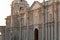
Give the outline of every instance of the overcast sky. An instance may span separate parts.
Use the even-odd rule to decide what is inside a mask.
[[[0,26],[2,26],[6,25],[6,23],[5,18],[11,14],[11,10],[10,5],[13,0],[1,0],[0,3]],[[28,4],[32,5],[31,4],[35,1],[33,0],[27,0]],[[37,1],[42,2],[44,0],[39,0]]]

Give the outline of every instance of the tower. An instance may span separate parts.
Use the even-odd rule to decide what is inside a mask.
[[[19,25],[17,24],[18,20],[18,15],[22,14],[23,12],[24,14],[27,8],[28,10],[29,6],[27,2],[28,1],[22,0],[15,0],[12,2],[11,9],[11,16],[12,14],[14,18],[11,18],[12,22],[11,21],[12,24],[10,25],[14,24]],[[17,15],[17,16],[16,17],[16,15]]]
[[[11,9],[11,14],[16,15],[17,15],[24,11],[24,9],[29,7],[29,4],[28,6],[27,1],[23,0],[15,0],[12,2]]]
[[[19,38],[20,36],[20,23],[19,19],[18,19],[20,14],[24,13],[25,10],[29,8],[29,4],[28,6],[27,1],[23,0],[15,0],[12,2],[11,9],[11,21],[12,29],[11,27],[12,35],[13,35],[11,39],[17,40],[21,39]]]

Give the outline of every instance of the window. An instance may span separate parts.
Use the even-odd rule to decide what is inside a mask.
[[[20,7],[20,10],[23,10],[23,7]]]
[[[21,1],[22,3],[22,0]]]
[[[20,11],[22,8],[23,7],[20,7]]]

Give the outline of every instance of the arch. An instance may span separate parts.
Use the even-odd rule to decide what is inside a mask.
[[[2,34],[2,32],[0,32],[0,37]]]
[[[38,29],[36,28],[34,32],[34,40],[38,40]]]
[[[20,1],[22,2],[23,0]]]

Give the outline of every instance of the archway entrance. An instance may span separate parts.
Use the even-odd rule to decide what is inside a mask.
[[[38,40],[38,29],[35,29],[34,34],[34,40]]]

